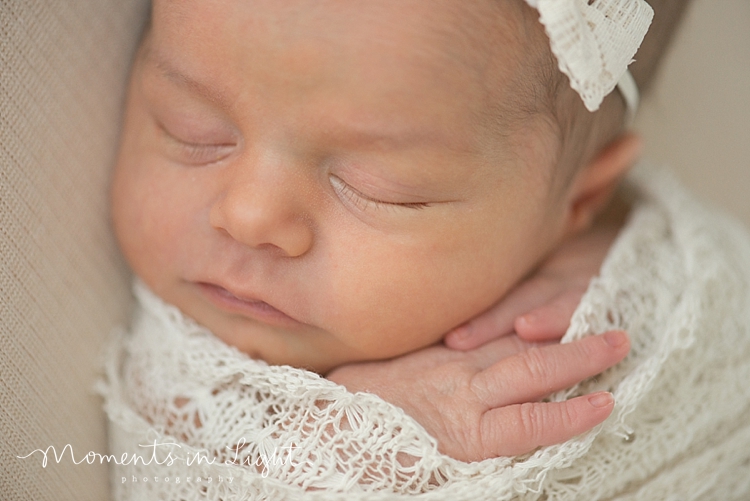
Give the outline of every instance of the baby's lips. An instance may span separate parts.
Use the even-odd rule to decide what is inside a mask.
[[[196,284],[206,297],[214,304],[221,309],[234,313],[239,313],[253,318],[261,322],[289,327],[303,326],[304,324],[293,317],[278,309],[263,300],[250,295],[238,294],[227,288],[221,285],[208,282],[196,282]]]

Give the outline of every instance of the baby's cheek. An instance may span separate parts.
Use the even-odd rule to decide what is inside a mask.
[[[120,164],[116,169],[112,189],[112,220],[117,240],[121,250],[132,267],[135,267],[133,261],[139,261],[139,249],[143,248],[142,242],[143,220],[141,209],[142,203],[136,195],[131,177],[124,166]]]
[[[117,239],[126,257],[136,272],[141,274],[149,261],[158,259],[162,240],[174,236],[170,229],[171,212],[175,210],[175,201],[169,199],[169,179],[164,178],[166,170],[159,165],[157,153],[153,143],[155,139],[146,133],[148,126],[145,113],[137,96],[132,95],[132,88],[121,139],[121,144],[112,184],[112,218]]]
[[[157,276],[168,263],[168,242],[178,237],[169,229],[170,211],[159,202],[158,185],[141,167],[134,163],[126,151],[121,157],[113,180],[112,195],[112,218],[117,239],[123,253],[133,271],[153,287]]]
[[[337,276],[338,284],[330,295],[330,314],[336,324],[329,329],[338,334],[342,342],[368,355],[372,359],[386,358],[402,354],[438,342],[449,329],[460,323],[462,312],[467,307],[459,303],[467,298],[454,295],[455,291],[444,281],[445,277],[439,266],[422,259],[411,260],[405,255],[376,261],[377,265],[363,265],[360,272],[352,271]]]

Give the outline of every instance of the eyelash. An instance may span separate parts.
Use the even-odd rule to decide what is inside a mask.
[[[193,165],[209,165],[220,161],[226,158],[231,152],[226,150],[236,145],[228,143],[224,144],[194,143],[182,140],[178,138],[167,130],[163,124],[157,123],[158,127],[161,131],[170,141],[174,145],[180,149],[180,155],[186,159],[186,163]]]
[[[418,210],[430,207],[430,203],[425,202],[403,203],[388,202],[371,198],[365,195],[344,182],[341,178],[331,175],[331,182],[335,190],[343,196],[360,210],[364,211],[370,208],[380,209],[401,208],[414,209]]]
[[[339,192],[360,210],[364,211],[371,207],[378,209],[401,208],[421,210],[430,207],[430,203],[425,202],[403,203],[389,202],[372,198],[365,195],[352,187],[336,176],[331,176],[331,181],[335,190]],[[226,149],[235,145],[231,144],[212,144],[192,143],[179,139],[169,132],[163,124],[157,123],[159,129],[171,142],[179,147],[190,161],[186,162],[194,165],[207,165],[221,161],[232,152],[227,152],[217,157],[212,157],[208,162],[204,158],[207,152]]]

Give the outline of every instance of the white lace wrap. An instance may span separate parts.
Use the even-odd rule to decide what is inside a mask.
[[[626,71],[647,32],[653,18],[653,9],[643,0],[525,0],[529,5],[537,9],[550,41],[552,53],[556,56],[560,70],[569,77],[571,86],[580,96],[589,111],[596,111],[603,100],[616,86]]]
[[[111,453],[124,463],[122,453],[137,454],[149,461],[153,450],[161,463],[112,465],[112,480],[115,500],[243,500],[247,499],[374,500],[380,499],[463,500],[711,500],[750,499],[750,240],[741,225],[698,206],[666,172],[641,170],[630,178],[638,199],[629,220],[576,311],[565,341],[615,328],[629,331],[633,350],[624,361],[601,376],[553,397],[554,401],[600,389],[612,390],[617,402],[611,418],[594,430],[560,445],[542,448],[525,457],[499,458],[468,464],[438,454],[435,441],[410,417],[372,394],[350,394],[342,387],[304,370],[255,361],[223,343],[141,287],[135,287],[140,306],[130,332],[116,335],[106,368],[108,380],[101,385],[110,422]],[[198,453],[214,463],[185,464]],[[225,463],[235,457],[232,446],[249,466]],[[417,459],[412,466],[402,460],[408,455]]]

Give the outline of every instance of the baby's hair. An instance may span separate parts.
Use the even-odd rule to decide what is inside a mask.
[[[458,4],[464,12],[474,12],[472,22],[478,24],[488,22],[501,31],[516,31],[520,42],[525,49],[517,57],[516,73],[510,81],[508,94],[502,99],[489,99],[484,119],[494,125],[493,129],[503,136],[511,136],[515,129],[525,127],[531,117],[541,118],[543,123],[554,132],[557,141],[555,158],[547,158],[555,167],[550,174],[554,177],[550,184],[554,193],[562,194],[574,177],[579,167],[587,164],[590,159],[623,130],[626,105],[617,90],[605,98],[599,110],[593,113],[586,110],[580,97],[570,86],[568,78],[560,71],[538,17],[538,12],[523,1],[493,0],[472,5]],[[654,79],[659,64],[691,0],[647,0],[654,10],[653,22],[630,68],[632,74],[642,94],[648,91]],[[488,41],[477,38],[478,33],[487,33],[479,29],[461,34],[461,43],[469,43],[479,51]],[[141,46],[148,35],[151,22],[150,14],[141,34]],[[509,39],[500,34],[491,43],[504,44]],[[487,82],[491,89],[493,82],[491,77]],[[482,68],[481,73],[489,70]]]
[[[625,120],[625,102],[617,90],[606,97],[599,110],[593,113],[586,110],[580,98],[570,87],[567,77],[561,71],[556,71],[551,74],[552,80],[550,84],[551,93],[549,105],[559,133],[561,148],[557,165],[557,176],[562,176],[557,185],[562,187],[567,186],[579,166],[585,165],[594,155],[611,141],[622,131]],[[685,12],[690,0],[647,0],[654,10],[653,22],[630,68],[632,74],[642,94],[648,92],[655,78],[659,64],[666,51]],[[550,51],[548,57],[553,57]]]

